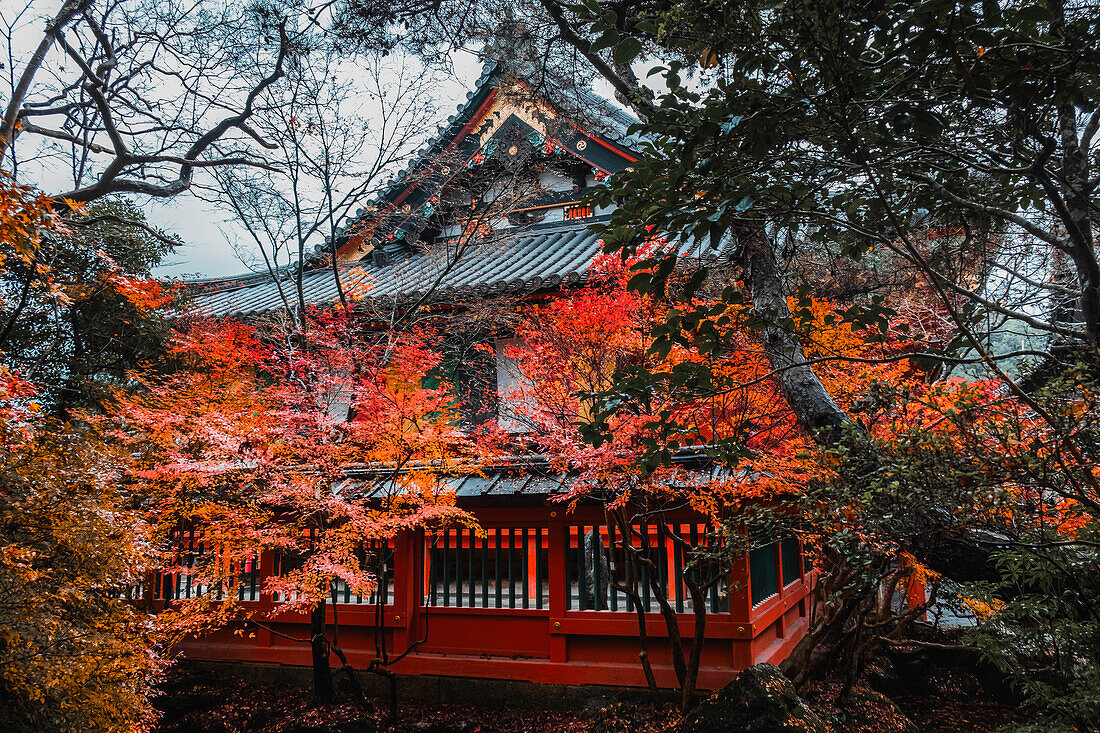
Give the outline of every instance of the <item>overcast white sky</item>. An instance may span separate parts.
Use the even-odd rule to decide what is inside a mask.
[[[155,272],[160,277],[211,277],[237,274],[248,270],[236,253],[239,248],[246,258],[256,245],[230,213],[187,192],[168,200],[135,198],[136,203],[142,207],[151,223],[180,237],[184,242]],[[56,13],[60,0],[35,1],[27,12],[20,13],[23,4],[0,0],[0,18],[6,25],[18,17],[11,50],[6,43],[0,44],[0,69],[8,83],[13,71],[17,75],[40,40],[46,19]],[[482,71],[482,64],[472,53],[458,53],[453,59],[454,76],[442,80],[433,91],[438,114],[423,120],[425,138],[430,137],[464,99]],[[73,184],[65,165],[52,161],[29,161],[20,171],[20,182],[35,185],[47,192],[69,189]],[[0,102],[6,107],[6,95],[0,90]]]
[[[186,193],[168,201],[149,201],[144,207],[150,221],[163,228],[180,236],[184,242],[155,272],[160,277],[210,277],[230,275],[245,272],[246,268],[235,253],[235,246],[251,252],[255,245],[228,211],[223,211]],[[482,69],[480,62],[471,54],[459,54],[454,59],[455,78],[446,80],[436,91],[440,116],[424,120],[426,135],[431,136],[460,103],[464,102],[468,91],[472,89]]]
[[[136,199],[151,223],[182,238],[183,243],[156,271],[157,276],[187,278],[228,276],[244,272],[248,269],[236,252],[241,251],[244,259],[255,261],[255,243],[228,209],[222,209],[186,192],[171,199]],[[433,89],[438,114],[423,121],[425,139],[430,137],[465,98],[482,71],[482,64],[473,53],[462,52],[452,58],[454,74],[444,79]],[[34,0],[31,11],[22,14],[14,35],[12,53],[14,63],[0,63],[6,82],[12,82],[12,69],[17,74],[41,38],[44,22],[55,13],[60,0]],[[65,170],[66,166],[53,161],[20,166],[20,182],[33,184],[48,192],[64,190],[72,186],[71,175]],[[6,0],[0,0],[0,19],[7,23],[19,12]],[[596,84],[597,90],[610,99],[613,95],[608,84]],[[9,48],[0,49],[6,57]]]
[[[234,252],[234,246],[250,251],[254,248],[253,243],[228,211],[222,211],[188,194],[184,194],[168,201],[154,200],[148,202],[145,208],[148,218],[155,224],[179,235],[185,242],[155,272],[160,277],[213,277],[237,274],[248,271]],[[453,58],[454,77],[444,80],[436,89],[439,113],[437,118],[424,120],[426,137],[433,135],[457,106],[465,102],[466,95],[473,87],[482,71],[482,63],[472,53],[460,53]],[[610,85],[599,79],[595,85],[596,90],[610,100],[614,98]]]

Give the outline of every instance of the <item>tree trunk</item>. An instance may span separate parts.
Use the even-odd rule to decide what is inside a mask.
[[[624,570],[621,574],[617,572],[617,563],[610,566],[613,593],[616,588],[626,594],[634,605],[638,624],[639,658],[654,704],[658,702],[658,689],[648,651],[648,638],[646,622],[647,607],[643,606],[642,597],[638,590],[640,581],[640,569],[635,556],[636,550],[633,545],[630,521],[623,516],[622,509],[613,513],[604,505],[605,523],[609,528],[612,546],[617,543],[622,553]],[[618,526],[618,538],[611,527]]]
[[[693,604],[693,616],[694,626],[690,654],[687,664],[687,670],[686,679],[681,692],[681,711],[686,712],[696,703],[698,677],[701,664],[702,651],[706,640],[706,622],[707,612],[705,594],[705,588],[685,578],[685,584],[688,588]]]
[[[687,661],[684,654],[683,641],[679,629],[678,618],[667,597],[666,589],[662,587],[659,577],[659,566],[660,560],[655,552],[662,552],[661,548],[655,551],[648,541],[648,529],[643,524],[642,535],[642,548],[644,555],[641,559],[647,567],[647,574],[652,596],[657,602],[666,627],[673,665],[679,686],[683,689],[687,683]],[[657,525],[660,548],[664,547],[663,536],[666,531],[663,521]],[[671,578],[667,581],[670,586],[675,581]]]
[[[329,645],[326,635],[326,603],[322,600],[311,613],[310,618],[311,640],[313,671],[314,693],[314,703],[319,705],[332,702],[335,698],[335,692],[331,670],[329,664]]]
[[[801,425],[820,442],[831,442],[838,428],[849,422],[849,418],[830,395],[809,364],[796,334],[782,326],[792,317],[772,243],[764,231],[763,222],[750,221],[736,227],[733,232],[737,238],[739,263],[751,295],[754,314],[763,321],[762,344],[783,396]]]

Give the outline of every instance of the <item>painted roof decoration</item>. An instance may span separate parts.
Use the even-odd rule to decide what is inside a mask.
[[[636,161],[637,138],[627,132],[636,119],[593,92],[578,87],[570,91],[573,100],[560,102],[557,106],[584,108],[585,128],[543,100],[530,98],[526,85],[496,65],[486,69],[458,109],[390,185],[368,201],[334,234],[340,283],[346,293],[388,305],[423,305],[434,302],[458,302],[495,295],[542,291],[582,282],[601,245],[589,225],[602,219],[601,214],[580,206],[557,221],[539,221],[548,209],[577,203],[591,180],[596,184]],[[475,246],[466,233],[427,227],[443,200],[491,156],[516,155],[518,144],[538,157],[559,159],[580,171],[570,190],[544,191],[523,206],[530,219],[507,217],[511,224],[497,229],[482,226]],[[279,286],[267,272],[236,277],[192,281],[188,284],[200,311],[213,316],[252,317],[284,307]],[[306,302],[318,305],[334,303],[338,297],[333,268],[320,257],[307,265],[302,284]],[[293,301],[295,271],[283,271],[282,291]],[[681,247],[684,256],[705,256],[689,243]],[[467,206],[475,211],[490,196],[475,196]]]
[[[545,143],[549,132],[547,123],[558,115],[548,104],[531,100],[525,85],[506,73],[500,65],[487,66],[466,99],[447,120],[436,135],[413,158],[406,168],[396,175],[392,183],[363,205],[352,219],[336,232],[338,247],[343,254],[367,222],[399,204],[409,203],[409,212],[420,209],[463,167],[480,154],[485,155],[508,128],[519,127],[532,136],[531,144]],[[641,141],[628,133],[628,128],[639,121],[597,94],[577,86],[559,100],[559,106],[573,108],[565,112],[573,117],[583,116],[599,128],[586,131],[575,125],[558,125],[554,139],[558,149],[590,162],[592,166],[607,173],[618,172],[638,157],[632,146]],[[588,141],[594,138],[605,144],[589,148]]]

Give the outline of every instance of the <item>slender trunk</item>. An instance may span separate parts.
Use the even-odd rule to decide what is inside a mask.
[[[300,327],[305,329],[307,322],[307,305],[304,293],[304,277],[305,265],[304,242],[300,241],[298,245],[298,260],[297,269],[295,275],[295,290],[297,299],[298,311],[298,322]]]
[[[1075,107],[1068,105],[1060,111],[1060,130],[1062,141],[1061,180],[1061,194],[1065,202],[1065,215],[1070,245],[1067,251],[1074,263],[1081,293],[1078,302],[1078,316],[1085,329],[1087,341],[1094,346],[1100,342],[1100,264],[1097,259],[1093,237],[1093,204],[1089,196],[1089,157],[1079,142]]]
[[[686,683],[687,675],[687,665],[684,655],[682,638],[679,630],[677,614],[670,604],[666,595],[666,589],[661,587],[658,568],[660,560],[653,555],[651,546],[648,541],[647,530],[643,527],[642,538],[646,559],[646,564],[649,568],[648,579],[652,593],[659,606],[669,637],[670,651],[678,683],[682,689]],[[666,532],[663,524],[658,524],[658,537],[662,540]],[[675,582],[674,575],[670,570],[668,581],[669,586]],[[659,546],[664,547],[663,540]]]
[[[397,719],[398,700],[397,677],[387,666],[391,663],[389,659],[385,636],[385,617],[384,608],[386,600],[384,592],[384,583],[379,582],[376,592],[374,635],[375,647],[375,658],[370,662],[367,671],[384,677],[388,680],[390,697],[390,719],[391,723]],[[373,555],[373,571],[376,578],[384,580],[385,549]],[[413,644],[393,661],[398,661],[423,642]]]
[[[298,309],[298,324],[304,330],[307,325],[306,302],[304,292],[304,275],[306,264],[304,223],[303,225],[301,195],[299,187],[299,175],[301,170],[300,151],[300,142],[292,127],[292,138],[294,146],[294,157],[290,167],[292,188],[294,202],[295,228],[297,243],[297,266],[295,274],[295,287]]]
[[[330,235],[330,243],[331,269],[339,300],[342,307],[346,312],[348,308],[348,303],[344,289],[340,279],[340,272],[337,260],[337,251],[335,243],[335,235]]]
[[[706,604],[706,588],[688,578],[685,571],[685,583],[691,596],[693,605],[694,625],[690,654],[687,664],[686,673],[686,679],[681,692],[681,710],[685,712],[695,704],[697,683],[705,637],[707,609]]]
[[[27,277],[21,289],[19,300],[6,323],[0,335],[0,350],[2,350],[18,319],[27,305],[31,288],[37,279],[38,269],[38,253],[36,252],[33,257],[28,270]]]
[[[639,659],[654,703],[657,702],[658,689],[648,652],[648,639],[646,621],[647,608],[643,606],[638,587],[640,580],[640,570],[635,558],[636,550],[633,546],[630,522],[618,511],[613,515],[605,508],[605,522],[610,529],[613,520],[619,529],[618,535],[624,563],[621,582],[615,563],[608,563],[612,570],[612,587],[625,593],[634,605],[638,622]]]
[[[340,303],[344,310],[348,310],[348,303],[343,286],[340,279],[340,274],[337,259],[338,254],[336,244],[336,228],[335,224],[336,218],[333,208],[333,194],[334,184],[329,175],[331,168],[326,145],[325,186],[325,194],[327,209],[329,235],[328,239],[331,259],[331,266],[335,285]]]
[[[631,597],[637,611],[638,625],[639,658],[653,701],[657,703],[658,688],[653,671],[651,662],[648,652],[648,640],[645,615],[647,610],[642,606],[640,596],[637,592],[635,584],[635,589]]]
[[[335,697],[335,692],[331,670],[329,664],[329,643],[326,637],[326,603],[322,601],[311,611],[310,622],[314,691],[314,704],[324,704],[332,702]]]
[[[340,661],[341,665],[338,671],[344,674],[352,695],[365,708],[369,709],[370,707],[360,684],[354,668],[350,664],[340,645],[339,636],[339,622],[336,584],[330,580],[330,595],[332,603],[333,619],[333,627],[331,645],[331,649]]]

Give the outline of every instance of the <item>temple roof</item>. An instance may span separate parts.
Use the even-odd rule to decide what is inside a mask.
[[[550,460],[546,456],[531,454],[504,457],[490,465],[479,465],[476,471],[442,476],[441,481],[447,490],[454,491],[459,501],[482,498],[490,499],[504,497],[537,497],[544,499],[569,493],[578,482],[579,475],[555,471]],[[679,487],[704,485],[716,481],[730,480],[745,473],[732,471],[724,465],[707,457],[705,447],[685,447],[672,457],[673,470],[662,479],[667,485]],[[400,480],[395,480],[393,467],[379,466],[370,467],[348,467],[347,478],[335,485],[333,493],[345,495],[352,493],[361,497],[386,496],[401,492]]]
[[[639,141],[627,131],[637,120],[598,95],[578,86],[561,92],[554,104],[531,98],[525,84],[492,65],[485,70],[463,104],[387,187],[365,202],[334,234],[343,289],[379,303],[399,305],[465,301],[490,295],[534,292],[582,282],[600,245],[597,236],[588,229],[598,216],[499,229],[455,257],[460,238],[444,236],[410,245],[402,238],[433,209],[438,196],[462,173],[508,135],[529,139],[534,147],[544,146],[600,175],[617,173],[638,158],[632,146]],[[250,317],[285,307],[279,286],[268,272],[192,281],[186,284],[199,310],[208,315]],[[302,285],[306,302],[322,306],[337,302],[338,296],[332,265],[307,263]],[[295,303],[294,271],[279,272],[287,302]],[[584,190],[565,198],[579,199]]]
[[[593,257],[599,252],[598,237],[588,229],[592,220],[579,220],[505,231],[492,240],[472,246],[458,258],[454,257],[454,244],[442,243],[389,264],[379,265],[370,260],[340,267],[342,284],[346,290],[385,304],[399,304],[466,301],[488,295],[530,292],[582,282]],[[216,316],[253,316],[283,306],[276,284],[265,274],[258,282],[227,282],[221,287],[196,297],[198,307],[205,313]],[[338,298],[334,276],[330,268],[322,268],[306,274],[303,279],[305,298],[309,304],[333,304]],[[288,272],[283,285],[292,298],[293,276]]]
[[[387,204],[397,201],[435,160],[453,146],[471,140],[465,158],[473,155],[482,145],[473,127],[482,127],[498,106],[492,98],[508,82],[500,65],[488,64],[465,99],[447,119],[436,134],[412,157],[408,165],[395,176],[391,183],[363,204],[335,234],[339,242],[346,242]],[[579,157],[591,158],[590,162],[610,172],[617,172],[632,158],[636,159],[635,147],[641,142],[641,137],[628,131],[631,126],[639,123],[638,119],[592,91],[577,84],[566,90],[556,90],[552,104],[568,119],[581,124],[586,130],[576,129],[570,140],[563,139],[566,149]],[[585,136],[601,138],[619,148],[618,154],[596,148],[584,156],[585,145],[578,151],[576,143]],[[505,120],[516,116],[514,110],[503,110]]]
[[[370,260],[339,267],[344,290],[372,300],[379,305],[424,305],[442,302],[465,302],[490,296],[535,293],[584,282],[593,259],[600,251],[600,239],[589,227],[601,219],[582,219],[503,230],[491,239],[472,246],[455,258],[454,242],[443,242],[389,264],[379,265]],[[277,286],[267,274],[237,281],[227,280],[196,297],[198,307],[207,315],[249,317],[283,307]],[[312,305],[334,304],[338,298],[333,271],[328,267],[304,274],[303,283],[305,300]],[[701,249],[689,243],[681,246],[680,256],[687,259],[720,258],[725,252],[712,250],[706,242]],[[287,297],[293,299],[293,274],[286,273],[282,284]]]

